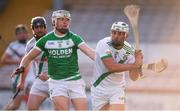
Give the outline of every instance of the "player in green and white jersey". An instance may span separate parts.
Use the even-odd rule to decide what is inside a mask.
[[[96,53],[94,67],[93,84],[91,90],[92,98],[93,110],[124,110],[125,98],[124,90],[125,84],[125,75],[124,71],[129,71],[130,77],[133,80],[137,80],[141,71],[142,59],[142,55],[141,51],[135,51],[135,54],[133,49],[129,43],[125,41],[128,36],[128,33],[129,29],[128,24],[127,24],[123,22],[114,22],[111,28],[111,37],[107,37],[99,41],[96,48]]]
[[[84,82],[81,77],[79,70],[78,61],[77,50],[79,49],[92,59],[94,59],[94,50],[91,49],[83,40],[80,36],[75,34],[69,30],[71,18],[69,11],[63,10],[57,10],[59,11],[54,11],[52,15],[52,22],[54,29],[54,30],[39,40],[37,41],[35,49],[34,47],[31,52],[23,58],[19,67],[14,74],[15,74],[19,71],[23,71],[24,68],[27,67],[27,64],[43,51],[44,51],[47,56],[48,60],[48,74],[50,78],[49,77],[48,83],[49,81],[49,86],[50,96],[54,104],[55,111],[56,110],[68,110],[68,100],[70,99],[73,105],[75,110],[86,110],[87,108],[87,103],[85,91],[85,86]]]

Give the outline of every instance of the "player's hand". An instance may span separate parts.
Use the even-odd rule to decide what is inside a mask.
[[[23,90],[24,88],[24,83],[21,82],[17,84],[16,89],[17,91],[18,89]]]
[[[13,76],[18,75],[24,72],[25,68],[26,67],[20,66],[22,67],[18,67],[11,75],[11,77],[15,77]]]
[[[47,81],[49,78],[47,74],[48,73],[41,73],[40,75],[39,73],[39,77],[38,75],[39,79],[41,79],[43,81]]]
[[[135,50],[135,55],[134,53],[135,57],[135,65],[139,68],[142,66],[143,62],[143,55],[141,51],[142,50]]]

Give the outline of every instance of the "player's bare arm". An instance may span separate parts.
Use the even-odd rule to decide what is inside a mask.
[[[28,54],[23,57],[21,62],[20,63],[19,67],[17,68],[15,72],[12,72],[14,73],[10,76],[14,77],[13,76],[24,72],[24,69],[28,66],[30,62],[38,56],[41,52],[41,51],[35,48],[33,48]]]
[[[136,51],[135,54],[135,62],[132,64],[120,64],[116,62],[115,61],[113,58],[105,58],[102,60],[104,64],[108,69],[110,72],[121,72],[131,70],[135,70],[132,72],[138,72],[136,71],[138,68],[139,70],[142,65],[142,55],[141,51]]]
[[[90,59],[94,60],[95,58],[95,53],[94,49],[90,48],[87,44],[84,43],[79,46],[79,47],[82,52],[87,55]]]
[[[12,56],[7,53],[6,53],[2,56],[1,61],[1,63],[4,64],[19,64],[20,62],[20,60],[14,59],[13,60]]]
[[[25,55],[20,63],[20,67],[23,66],[23,67],[27,67],[27,64],[28,66],[30,62],[38,56],[41,52],[41,51],[35,48],[34,48],[26,55]]]
[[[17,86],[17,89],[23,90],[24,88],[24,86],[25,80],[29,71],[29,64],[25,69],[23,73],[22,74],[20,81]]]
[[[130,70],[129,72],[129,76],[131,80],[135,81],[139,79],[142,74],[142,68],[141,67],[139,68]],[[134,53],[135,57],[135,60],[136,64],[141,64],[142,67],[143,61],[143,55],[141,51],[142,50],[139,50],[135,51],[135,55]]]
[[[105,58],[102,60],[104,64],[108,69],[110,72],[122,72],[135,69],[139,68],[142,66],[139,64],[134,63],[132,64],[120,64],[115,62],[113,58]]]
[[[131,80],[135,81],[139,79],[142,74],[142,69],[140,68],[136,69],[134,69],[129,71],[129,76]]]

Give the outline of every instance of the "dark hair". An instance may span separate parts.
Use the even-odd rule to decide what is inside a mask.
[[[19,32],[28,32],[28,30],[26,26],[22,24],[20,24],[16,26],[15,29],[15,34],[17,34]]]

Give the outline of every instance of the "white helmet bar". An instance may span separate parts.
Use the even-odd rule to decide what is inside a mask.
[[[71,19],[71,16],[69,11],[63,10],[56,10],[58,11],[54,11],[52,15],[52,22],[56,20],[58,18],[66,18]]]
[[[114,22],[112,25],[111,30],[120,31],[127,32],[128,34],[129,30],[129,27],[127,23],[119,21],[120,22]]]

